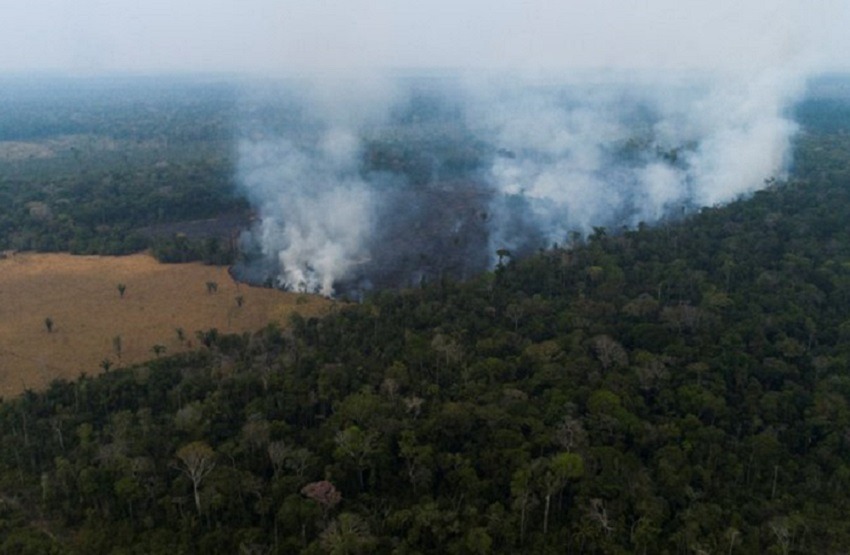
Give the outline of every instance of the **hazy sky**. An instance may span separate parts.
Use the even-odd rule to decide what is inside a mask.
[[[553,68],[661,68],[665,69],[746,68],[791,64],[850,69],[850,2],[841,0],[485,0],[2,0],[0,7],[0,71],[63,71],[86,73],[113,71],[147,72],[170,71],[225,71],[270,73],[306,68],[332,69],[398,67]]]

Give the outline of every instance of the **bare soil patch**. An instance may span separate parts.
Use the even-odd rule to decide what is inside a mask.
[[[290,314],[296,311],[306,317],[323,314],[332,308],[332,302],[318,297],[247,286],[234,281],[225,268],[195,264],[161,264],[145,254],[113,257],[18,253],[0,260],[0,396],[7,398],[28,389],[43,389],[55,378],[74,379],[82,373],[92,375],[104,371],[100,363],[107,358],[116,368],[154,358],[154,345],[165,346],[165,355],[200,347],[195,332],[215,328],[224,333],[255,331],[274,321],[285,325]],[[179,340],[177,329],[183,329],[185,340]],[[119,293],[119,283],[125,286],[124,296]],[[49,317],[53,331],[48,331],[46,321]]]

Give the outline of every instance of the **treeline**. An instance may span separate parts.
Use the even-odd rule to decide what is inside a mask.
[[[183,234],[175,234],[171,236],[157,237],[150,241],[150,252],[158,261],[166,263],[182,263],[194,261],[200,261],[208,264],[221,266],[233,264],[239,254],[235,237],[229,238],[209,237],[192,239]]]
[[[132,253],[154,246],[157,253],[182,248],[184,252],[179,258],[200,259],[205,251],[204,240],[194,241],[190,249],[171,237],[155,237],[141,233],[139,228],[165,223],[213,217],[228,213],[248,212],[247,201],[237,195],[230,177],[230,161],[226,157],[209,160],[198,160],[152,167],[138,167],[125,171],[106,171],[71,173],[52,177],[48,181],[35,184],[29,179],[0,179],[0,199],[5,209],[0,212],[0,249],[29,250],[44,252],[66,251],[76,254],[97,254],[116,255]]]
[[[341,307],[325,319],[294,318],[286,332],[273,326],[252,335],[230,336],[211,330],[197,335],[204,351],[67,383],[0,404],[0,553],[816,553],[839,553],[850,544],[850,404],[850,318],[850,191],[844,178],[850,155],[841,166],[814,179],[779,183],[747,200],[703,211],[686,222],[614,232],[600,229],[568,246],[515,262],[506,252],[497,270],[465,284],[443,280],[412,291],[379,293],[361,305]]]

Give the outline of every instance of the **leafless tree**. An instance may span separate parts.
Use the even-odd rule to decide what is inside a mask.
[[[199,491],[199,487],[204,479],[215,467],[215,454],[212,448],[204,442],[200,441],[195,441],[184,446],[179,449],[176,454],[177,458],[182,462],[182,472],[192,481],[195,505],[199,516],[201,515],[201,507]]]

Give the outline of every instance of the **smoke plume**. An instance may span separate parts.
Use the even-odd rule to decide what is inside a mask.
[[[562,77],[455,73],[285,82],[246,90],[239,150],[239,178],[259,212],[259,224],[245,239],[246,260],[235,269],[243,279],[328,295],[361,293],[372,288],[408,286],[445,275],[462,278],[491,267],[500,248],[519,254],[566,241],[572,232],[587,233],[595,226],[620,227],[654,222],[702,207],[730,201],[760,188],[768,178],[781,177],[789,162],[790,141],[796,128],[787,113],[802,90],[801,79],[781,72],[768,71],[745,75],[625,75],[587,74]]]

